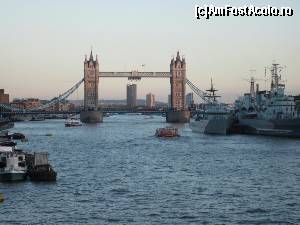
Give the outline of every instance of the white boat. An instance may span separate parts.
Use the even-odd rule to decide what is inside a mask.
[[[232,116],[231,110],[230,109],[226,104],[220,103],[216,100],[217,97],[221,97],[215,95],[216,89],[214,89],[212,81],[211,82],[211,89],[207,90],[210,94],[204,97],[208,98],[208,102],[206,106],[206,110],[199,111],[197,117],[194,122],[190,122],[190,128],[191,128],[193,132],[211,134],[221,134],[225,135],[229,133],[229,130],[233,121]]]
[[[65,126],[67,127],[82,126],[82,124],[79,119],[74,118],[70,118],[65,121]]]
[[[25,155],[22,151],[16,150],[12,147],[0,147],[0,181],[21,181],[26,179],[27,177],[27,168],[25,159]]]

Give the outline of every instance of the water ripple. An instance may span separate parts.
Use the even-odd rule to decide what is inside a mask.
[[[171,139],[159,139],[154,136],[156,128],[165,126],[164,118],[158,116],[145,120],[143,116],[113,116],[105,119],[104,124],[92,125],[85,125],[79,128],[69,129],[64,127],[63,120],[54,120],[35,123],[31,122],[17,123],[13,131],[25,133],[29,139],[29,143],[20,143],[20,147],[31,150],[44,150],[50,152],[50,159],[58,174],[57,183],[0,183],[0,192],[4,192],[5,200],[1,205],[0,224],[300,224],[300,157],[299,140],[249,136],[210,136],[192,133],[187,124],[180,126],[181,138]],[[46,137],[45,133],[52,133],[53,137]]]

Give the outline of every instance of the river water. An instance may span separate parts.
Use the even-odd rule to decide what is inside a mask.
[[[70,128],[64,128],[64,120],[49,120],[38,122],[26,122],[16,123],[13,131],[24,133],[29,138],[29,143],[19,143],[19,147],[29,151],[49,151],[52,165],[58,173],[57,183],[34,183],[29,181],[18,183],[0,183],[0,192],[4,193],[5,201],[0,204],[0,224],[300,224],[300,140],[257,136],[215,136],[193,133],[186,124],[179,126],[181,137],[173,139],[161,139],[154,137],[155,129],[166,126],[164,117],[156,116],[152,118],[141,115],[121,115],[105,118],[102,124]]]

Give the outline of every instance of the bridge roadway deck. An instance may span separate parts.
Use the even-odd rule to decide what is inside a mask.
[[[44,115],[57,114],[78,114],[82,111],[78,110],[74,110],[72,111],[30,111],[22,111],[4,112],[0,112],[0,115],[6,116],[13,115],[34,115],[39,114]],[[133,113],[152,114],[162,114],[166,112],[166,110],[131,110],[125,109],[127,110],[113,109],[102,109],[104,110],[99,110],[99,112],[108,113],[113,113],[122,114]]]
[[[99,73],[99,77],[113,77],[136,78],[134,77],[141,78],[169,78],[171,77],[171,73],[169,72],[145,72],[133,71],[131,72],[101,72]]]

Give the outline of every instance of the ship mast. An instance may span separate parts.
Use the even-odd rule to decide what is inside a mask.
[[[216,98],[220,97],[222,96],[218,96],[215,94],[218,90],[215,89],[213,85],[213,81],[211,77],[211,85],[210,89],[206,90],[206,91],[210,93],[204,97],[206,97],[210,99],[212,99],[213,102],[217,102]]]
[[[278,63],[273,63],[271,68],[269,68],[271,72],[271,92],[276,93],[279,89],[280,88],[284,88],[285,86],[285,85],[281,83],[281,75],[279,74],[282,70],[285,67],[280,67]]]

